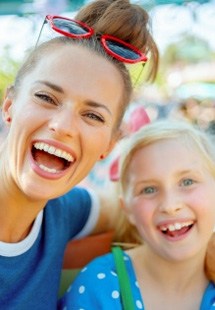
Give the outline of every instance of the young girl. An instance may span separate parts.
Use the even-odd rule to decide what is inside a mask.
[[[123,253],[124,263],[122,259],[121,266],[125,263],[131,288],[131,295],[133,307],[123,308],[122,303],[122,288],[119,284],[119,276],[112,253],[96,259],[83,270],[72,285],[62,301],[62,309],[66,304],[66,309],[109,309],[184,310],[210,310],[215,309],[215,285],[214,258],[215,250],[214,246],[215,208],[215,150],[213,145],[206,134],[186,123],[179,123],[168,120],[153,123],[144,127],[128,139],[126,147],[122,152],[120,170],[121,205],[125,213],[124,222],[124,236],[127,232],[134,231],[133,240],[137,240],[137,234],[142,244]],[[207,251],[211,254],[208,260]]]
[[[144,64],[147,59],[144,53],[151,53],[152,65],[151,77],[155,72],[157,65],[157,50],[148,28],[148,15],[143,9],[124,0],[104,0],[94,2],[82,10],[73,21],[64,17],[46,16],[38,45],[27,59],[19,71],[13,85],[8,91],[2,107],[3,118],[8,127],[8,133],[1,148],[0,157],[0,275],[1,284],[0,297],[0,309],[30,309],[56,309],[58,288],[64,251],[67,243],[72,238],[97,230],[101,220],[87,192],[77,189],[67,192],[87,175],[95,163],[108,155],[120,135],[119,127],[125,110],[131,99],[132,89],[131,79],[125,64]],[[43,42],[43,31],[48,29],[53,34],[52,39]]]

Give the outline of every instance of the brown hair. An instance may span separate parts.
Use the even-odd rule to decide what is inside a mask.
[[[137,5],[130,4],[128,0],[97,0],[82,8],[75,18],[86,23],[90,26],[94,28],[96,34],[99,33],[113,35],[129,43],[134,45],[143,52],[151,55],[151,67],[147,78],[153,80],[156,74],[158,65],[158,50],[149,30],[149,18],[147,12]],[[105,52],[95,35],[93,38],[80,40],[64,37],[58,37],[50,40],[40,45],[32,51],[18,72],[14,86],[15,94],[23,79],[28,73],[34,69],[42,57],[49,54],[56,46],[62,46],[65,44],[76,44],[92,50],[98,54],[101,55],[116,65],[120,72],[124,83],[124,89],[123,96],[119,110],[118,120],[115,127],[118,129],[126,109],[131,99],[132,89],[131,79],[125,65],[110,56]]]
[[[76,19],[84,22],[93,28],[97,34],[98,33],[113,35],[133,45],[146,54],[150,54],[150,61],[151,67],[147,78],[152,80],[155,78],[158,68],[159,56],[158,49],[150,31],[150,22],[148,13],[141,7],[135,4],[131,4],[128,0],[98,0],[81,9],[76,16]]]

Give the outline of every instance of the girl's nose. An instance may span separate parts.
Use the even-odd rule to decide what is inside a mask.
[[[166,192],[164,193],[161,201],[159,206],[161,212],[169,214],[173,214],[180,210],[183,206],[183,203],[180,196],[176,193],[174,191],[172,192]]]

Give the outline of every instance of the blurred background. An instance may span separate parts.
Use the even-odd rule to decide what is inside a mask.
[[[182,118],[197,125],[202,128],[215,134],[215,7],[215,0],[203,1],[176,0],[172,1],[166,0],[130,0],[130,2],[143,6],[149,13],[152,22],[151,26],[153,35],[159,47],[161,59],[159,71],[154,84],[145,83],[137,89],[131,106],[125,118],[125,123],[131,123],[131,115],[139,106],[144,108],[150,120],[155,120],[159,118]],[[0,103],[2,102],[6,87],[12,82],[15,74],[27,51],[34,45],[44,18],[46,14],[62,15],[72,17],[79,8],[90,1],[86,0],[27,0],[23,1],[15,0],[0,1]],[[104,181],[104,169],[96,169],[96,173],[92,172],[91,181],[101,185]],[[103,165],[110,164],[110,158],[108,163],[104,161]],[[99,170],[103,172],[99,175]]]

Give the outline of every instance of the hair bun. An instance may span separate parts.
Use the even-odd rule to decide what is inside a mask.
[[[148,78],[153,80],[155,78],[158,66],[159,56],[158,50],[156,44],[153,39],[150,32],[150,23],[148,14],[140,5],[132,4],[127,0],[97,0],[83,7],[76,16],[76,19],[85,23],[92,27],[95,31],[97,33],[107,34],[115,36],[135,46],[150,57],[150,62]]]

